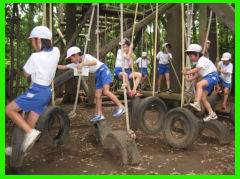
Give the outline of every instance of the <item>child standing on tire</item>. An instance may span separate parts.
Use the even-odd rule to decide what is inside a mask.
[[[202,55],[202,48],[200,45],[196,44],[191,44],[186,51],[186,53],[189,57],[192,62],[197,62],[196,67],[190,70],[185,69],[181,72],[186,76],[186,80],[192,81],[198,78],[198,76],[201,76],[202,78],[203,79],[196,83],[196,95],[195,102],[189,104],[197,111],[201,111],[201,107],[200,102],[202,102],[204,106],[207,110],[209,114],[209,115],[202,119],[206,122],[212,120],[217,119],[217,115],[216,115],[207,99],[208,93],[209,95],[212,91],[215,85],[218,83],[219,79],[216,67],[215,66],[212,62],[212,61]]]
[[[167,43],[164,43],[162,47],[163,48],[162,51],[159,52],[156,57],[159,62],[157,69],[158,80],[157,85],[158,89],[158,93],[159,93],[162,91],[160,90],[161,82],[163,75],[165,76],[167,89],[166,91],[167,93],[171,93],[173,92],[170,88],[170,74],[169,76],[170,70],[169,61],[172,60],[171,48],[171,44]]]
[[[33,145],[40,135],[40,131],[34,129],[36,123],[39,117],[44,111],[50,101],[51,97],[51,83],[55,75],[60,56],[59,48],[55,47],[52,47],[51,41],[52,37],[52,33],[47,27],[43,26],[36,26],[30,33],[29,39],[33,48],[36,52],[32,53],[23,68],[25,77],[31,77],[32,84],[27,91],[19,96],[6,106],[6,115],[20,128],[26,133],[22,145],[22,151],[25,152],[29,150]],[[29,112],[28,116],[26,120],[21,116],[20,112],[21,110],[25,112]]]
[[[141,57],[138,58],[135,63],[138,64],[139,69],[139,73],[140,72],[142,76],[142,80],[141,83],[143,89],[144,87],[145,81],[147,80],[148,74],[147,68],[149,63],[149,61],[147,57],[147,52],[142,52],[142,53]]]
[[[109,97],[118,107],[114,113],[113,114],[114,117],[118,117],[125,113],[125,108],[121,102],[118,99],[109,89],[110,89],[110,85],[112,82],[112,76],[110,71],[106,65],[98,60],[94,57],[89,54],[81,55],[81,50],[77,47],[75,46],[68,49],[66,59],[70,59],[71,63],[67,65],[58,65],[58,69],[63,70],[72,69],[76,68],[79,70],[83,68],[81,67],[89,67],[89,72],[91,73],[95,73],[95,77],[96,89],[95,93],[96,105],[96,110],[97,114],[93,116],[90,120],[90,121],[94,123],[101,120],[105,119],[105,118],[102,112],[102,94],[103,94]]]
[[[225,52],[222,56],[221,60],[218,64],[217,68],[219,73],[220,73],[219,80],[220,78],[220,85],[222,85],[224,92],[224,99],[222,105],[222,111],[226,111],[227,107],[228,96],[231,89],[232,77],[233,70],[233,66],[231,62],[230,63],[231,58],[231,54],[229,52]],[[217,85],[217,89],[220,89],[220,87],[221,86]]]

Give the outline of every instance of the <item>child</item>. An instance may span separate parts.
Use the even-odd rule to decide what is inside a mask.
[[[170,71],[169,60],[172,60],[172,54],[170,53],[171,49],[171,44],[167,43],[165,43],[164,42],[162,51],[159,52],[156,57],[157,59],[158,61],[159,59],[158,69],[157,74],[158,72],[158,93],[162,92],[161,91],[160,89],[162,77],[164,75],[166,79],[167,90],[166,91],[167,93],[171,93],[173,92],[170,88],[170,74],[169,76]]]
[[[202,55],[202,48],[200,45],[196,44],[191,44],[186,51],[186,53],[189,57],[191,61],[196,62],[197,62],[196,67],[190,70],[183,69],[182,73],[188,77],[185,79],[191,81],[197,79],[199,75],[202,77],[202,81],[197,82],[196,87],[196,98],[194,103],[190,103],[190,107],[191,105],[195,110],[200,111],[201,111],[201,107],[200,102],[201,100],[204,106],[207,110],[209,114],[208,116],[203,119],[206,122],[212,120],[217,119],[217,115],[216,114],[213,110],[210,104],[207,100],[207,97],[214,87],[218,82],[219,79],[216,67],[215,66],[212,62],[212,61]]]
[[[224,91],[224,99],[222,105],[222,110],[225,111],[226,111],[227,107],[228,94],[229,94],[231,88],[232,76],[233,70],[233,66],[231,62],[230,63],[231,55],[229,52],[225,52],[222,56],[221,60],[218,64],[218,70],[220,74],[220,83],[223,87]],[[218,84],[218,89],[220,88]]]
[[[25,152],[29,150],[40,136],[40,131],[34,129],[36,123],[39,117],[44,111],[50,101],[51,97],[51,88],[50,86],[55,74],[60,55],[59,49],[56,47],[52,47],[51,41],[52,37],[52,34],[48,28],[44,26],[36,26],[31,32],[29,39],[33,48],[36,52],[31,54],[29,58],[23,68],[26,77],[31,77],[32,86],[24,93],[19,96],[14,100],[6,106],[6,115],[15,123],[26,133],[22,145],[22,151]],[[22,110],[25,112],[29,112],[27,119],[26,120],[18,113]]]
[[[81,55],[81,50],[77,47],[72,47],[67,50],[67,55],[66,59],[70,59],[71,63],[72,64],[64,65],[58,65],[58,69],[62,70],[66,70],[72,68],[72,69],[77,68],[78,70],[85,66],[89,67],[89,71],[90,73],[94,73],[96,74],[95,78],[96,88],[95,94],[96,102],[96,106],[97,114],[93,116],[90,120],[90,121],[94,123],[101,120],[105,119],[102,112],[102,93],[110,98],[118,107],[116,111],[113,114],[114,117],[118,117],[125,113],[125,108],[115,95],[111,92],[109,91],[110,85],[112,82],[112,77],[110,71],[106,65],[98,60],[94,57],[89,54]]]
[[[121,49],[118,50],[116,60],[114,72],[114,77],[118,80],[123,80],[123,76],[125,79],[126,83],[126,87],[130,96],[132,97],[136,95],[141,95],[140,93],[136,93],[136,90],[141,80],[141,73],[137,72],[132,72],[131,68],[132,58],[133,49],[133,45],[132,43],[131,45],[129,40],[125,38],[124,41],[119,43],[121,45],[122,43],[123,47],[123,58],[122,55]],[[133,90],[131,90],[129,79],[133,79],[134,77],[136,81],[136,83],[133,87]],[[125,73],[122,72],[122,68],[124,67],[125,69]]]
[[[140,72],[142,76],[142,81],[141,83],[143,86],[147,78],[148,74],[147,68],[149,63],[149,61],[147,57],[147,52],[142,52],[142,56],[137,59],[135,63],[138,64],[139,69],[139,73]]]

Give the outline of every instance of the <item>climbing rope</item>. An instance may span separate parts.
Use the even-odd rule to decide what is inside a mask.
[[[135,133],[130,129],[129,118],[129,114],[127,98],[127,91],[126,87],[125,87],[124,88],[124,100],[125,106],[126,120],[126,124],[127,132],[130,138],[135,139],[136,137]],[[123,41],[123,5],[121,2],[120,7],[120,33],[121,41],[122,43]],[[124,57],[123,50],[123,44],[121,43],[121,48],[122,58]],[[125,73],[125,69],[124,68],[125,64],[125,60],[123,60],[124,65],[122,65],[122,72]],[[126,79],[124,75],[123,80],[124,87],[125,86],[126,86]]]
[[[185,28],[184,13],[184,5],[185,4],[181,3],[181,19],[182,35],[181,33],[182,37],[182,69],[186,68],[185,67],[185,45],[184,47],[185,43],[184,41],[185,37],[184,32],[185,32]],[[182,75],[182,82],[181,97],[181,107],[183,107],[184,102],[184,98],[185,82],[185,78],[183,74]]]
[[[155,94],[155,89],[156,75],[155,76],[156,72],[156,57],[157,53],[156,55],[157,51],[157,35],[158,19],[158,3],[156,3],[156,7],[155,20],[155,35],[154,50],[154,62],[153,77],[153,83],[152,96],[156,95]]]
[[[138,4],[137,2],[135,9],[135,13],[134,17],[133,26],[132,33],[131,44],[133,44],[135,30],[136,20],[138,9]],[[132,57],[131,70],[132,68],[132,73],[134,73],[134,66],[133,62],[134,64],[134,60]],[[133,80],[134,88],[136,85],[136,81],[134,76],[133,75]],[[136,93],[136,91],[133,92]]]
[[[76,94],[75,101],[73,108],[73,110],[68,114],[69,118],[74,118],[76,115],[76,110],[79,94],[80,86],[81,82],[82,74],[80,74],[78,80],[77,86],[77,90]],[[91,27],[92,27],[93,20],[95,9],[96,4],[92,5],[94,6],[92,10],[92,12],[89,26],[88,33],[86,36],[86,41],[84,49],[84,53],[83,55],[84,57],[87,51],[88,43],[90,40]],[[84,58],[83,61],[84,63]]]

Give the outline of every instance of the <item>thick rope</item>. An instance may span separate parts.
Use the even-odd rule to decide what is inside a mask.
[[[153,83],[152,96],[156,95],[155,94],[156,76],[156,57],[157,53],[156,55],[157,51],[157,32],[158,28],[157,30],[158,26],[158,3],[156,3],[156,8],[155,23],[155,35],[154,50],[154,65],[153,69],[154,67],[153,72]]]
[[[76,110],[79,94],[80,86],[81,82],[82,74],[80,74],[78,80],[77,86],[77,90],[76,94],[75,101],[73,108],[73,110],[68,114],[70,119],[71,118],[72,118],[76,116]],[[91,27],[92,27],[93,20],[95,9],[95,4],[94,7],[93,6],[91,17],[89,26],[88,33],[86,36],[86,43],[84,49],[84,57],[87,51],[88,43],[90,40]],[[84,58],[83,61],[84,63]]]
[[[131,44],[133,44],[135,30],[136,20],[138,9],[138,2],[136,5],[134,19],[132,33]],[[134,60],[132,57],[131,70],[132,68],[132,73],[134,73],[134,66],[133,62],[134,64]],[[135,76],[133,76],[133,81],[134,87],[136,87],[136,83]],[[136,91],[133,92],[136,93]]]
[[[125,86],[124,88],[124,101],[125,105],[126,121],[126,126],[128,135],[132,138],[135,139],[136,137],[135,133],[130,129],[129,118],[128,104],[127,99],[127,90]],[[122,43],[123,41],[123,5],[121,2],[120,7],[120,31],[121,41]],[[123,44],[121,43],[121,48],[122,58],[124,58],[123,49]],[[123,64],[122,67],[122,72],[125,73],[125,69],[124,68],[125,64],[125,60],[123,59],[124,66]],[[126,79],[124,75],[123,80],[123,84],[126,85]]]
[[[181,33],[182,37],[182,69],[186,68],[185,67],[185,51],[184,53],[185,48],[184,46],[185,44],[184,39],[185,39],[184,35],[185,29],[184,12],[184,5],[185,4],[181,3],[181,16],[182,26],[181,24],[182,30],[182,35]],[[182,75],[182,82],[181,97],[181,107],[183,107],[184,103],[184,96],[185,82],[185,78],[183,74]]]

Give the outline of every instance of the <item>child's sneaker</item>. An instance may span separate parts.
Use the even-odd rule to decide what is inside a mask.
[[[166,93],[170,94],[174,92],[169,88],[169,89],[166,90]]]
[[[90,119],[90,122],[95,123],[99,121],[103,120],[106,118],[102,115],[94,115],[96,116],[92,116],[94,117]]]
[[[25,136],[22,144],[22,148],[23,152],[29,151],[33,146],[36,141],[37,141],[40,136],[41,132],[35,129],[31,129],[33,130],[29,133],[25,134]]]
[[[200,112],[201,110],[201,106],[199,102],[193,102],[195,103],[190,103],[188,104],[196,110],[196,111]]]
[[[206,122],[217,119],[218,118],[215,112],[214,112],[210,114],[204,118],[203,119],[204,122]]]
[[[129,91],[128,95],[130,96],[128,97],[134,97],[135,94],[134,91]]]
[[[119,107],[119,109],[118,107],[116,111],[114,111],[113,116],[115,117],[119,117],[123,114],[125,113],[125,108],[123,107]]]
[[[140,97],[144,95],[139,91],[138,91],[135,96]]]
[[[6,147],[5,150],[5,155],[7,156],[11,156],[12,154],[12,147]]]

